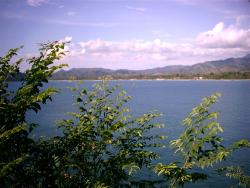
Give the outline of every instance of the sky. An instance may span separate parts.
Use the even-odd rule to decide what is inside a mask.
[[[24,45],[24,48],[19,52],[20,56],[29,57],[37,54],[38,44],[44,42],[58,40],[70,41],[66,48],[68,52],[66,56],[59,63],[67,63],[70,68],[89,68],[98,67],[116,69],[144,69],[167,66],[168,65],[190,65],[201,62],[228,58],[233,57],[241,57],[250,53],[250,0],[0,0],[0,56],[7,52],[8,49]],[[27,65],[23,64],[23,70]]]

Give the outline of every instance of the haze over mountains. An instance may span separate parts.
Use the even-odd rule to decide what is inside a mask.
[[[192,75],[201,74],[203,75],[212,73],[217,74],[228,72],[250,72],[250,54],[240,58],[230,58],[222,60],[203,62],[205,63],[200,63],[189,66],[179,65],[174,65],[156,68],[143,70],[134,70],[122,69],[116,70],[101,68],[73,68],[69,70],[65,71],[66,70],[61,70],[57,72],[53,75],[52,79],[79,79],[98,78],[103,76],[120,77],[120,78],[125,77],[131,77],[141,75],[147,76],[168,75],[174,75],[178,74],[187,75]]]

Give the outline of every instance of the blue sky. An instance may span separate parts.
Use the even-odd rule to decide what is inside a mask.
[[[250,53],[250,2],[245,0],[128,0],[0,0],[0,21],[1,25],[0,34],[0,56],[10,48],[25,45],[24,49],[20,52],[22,56],[29,57],[36,53],[38,43],[56,40],[69,40],[72,42],[66,47],[69,52],[60,62],[68,63],[70,68],[75,67],[99,67],[117,69],[121,68],[138,69],[143,69],[171,65],[181,64],[188,65],[200,62],[231,57],[239,57],[244,55]]]

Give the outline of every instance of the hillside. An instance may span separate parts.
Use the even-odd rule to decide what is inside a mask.
[[[195,64],[190,66],[178,65],[161,67],[157,68],[142,70],[134,70],[122,69],[116,70],[100,68],[73,68],[69,70],[65,71],[66,70],[61,70],[57,72],[53,75],[52,79],[95,79],[99,78],[103,76],[109,76],[113,78],[138,78],[153,77],[171,75],[182,75],[186,76],[195,75],[221,74],[228,73],[236,73],[240,72],[241,73],[250,72],[250,54],[240,58],[229,58],[224,60],[210,61],[202,63]]]

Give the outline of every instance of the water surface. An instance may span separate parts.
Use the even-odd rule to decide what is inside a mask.
[[[202,98],[210,95],[215,92],[219,92],[223,95],[213,109],[220,111],[220,116],[219,121],[224,129],[223,135],[225,145],[229,145],[235,141],[244,138],[250,139],[250,81],[218,81],[214,80],[190,81],[186,81],[111,81],[111,85],[117,83],[121,84],[121,87],[126,90],[128,94],[132,96],[132,101],[128,104],[132,112],[136,116],[147,112],[151,110],[157,110],[164,115],[158,121],[165,123],[166,127],[154,133],[159,134],[163,134],[169,137],[165,142],[178,137],[183,129],[181,122],[194,106],[200,103]],[[77,110],[73,104],[73,97],[67,86],[73,86],[77,83],[65,81],[50,81],[49,85],[60,89],[62,91],[53,97],[53,102],[50,102],[42,107],[42,111],[35,115],[33,112],[28,114],[29,121],[35,121],[41,125],[34,132],[35,136],[41,135],[50,136],[60,134],[57,129],[55,122],[67,117],[66,112]],[[228,187],[236,182],[217,175],[214,171],[208,170],[210,178],[197,184],[190,184],[184,187]],[[239,165],[243,166],[245,171],[250,175],[250,150],[239,151],[229,158],[228,164],[235,165]],[[164,159],[171,161],[174,157],[168,153],[173,151],[169,149],[160,150]],[[84,81],[83,86],[90,88],[95,81]],[[150,176],[145,172],[145,177]]]

